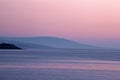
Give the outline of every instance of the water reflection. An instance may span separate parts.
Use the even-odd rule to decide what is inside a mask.
[[[120,71],[120,62],[118,61],[109,61],[95,60],[42,60],[38,62],[23,63],[15,63],[11,65],[10,64],[6,65],[0,65],[0,68],[34,68],[38,69],[41,68],[56,69],[73,69],[88,70],[105,70],[116,71]]]
[[[95,50],[74,50],[74,51],[69,50],[67,51],[0,51],[0,80],[120,80],[120,60],[119,55],[120,57],[120,51],[113,51]]]

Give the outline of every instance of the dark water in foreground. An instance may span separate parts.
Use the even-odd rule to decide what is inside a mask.
[[[0,53],[0,80],[120,80],[120,50],[38,50],[14,51],[16,50],[11,51],[7,51],[1,50]]]

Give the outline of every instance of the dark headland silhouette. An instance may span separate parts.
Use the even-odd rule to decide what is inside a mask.
[[[5,43],[1,43],[0,45],[0,49],[23,49],[19,47],[18,47],[13,44]]]

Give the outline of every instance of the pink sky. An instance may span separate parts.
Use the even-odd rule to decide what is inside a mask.
[[[0,35],[3,36],[54,36],[66,38],[86,43],[104,46],[109,46],[120,47],[120,0],[0,0]]]

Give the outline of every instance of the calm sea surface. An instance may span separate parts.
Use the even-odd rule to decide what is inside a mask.
[[[120,50],[5,50],[0,50],[0,80],[120,80]]]

